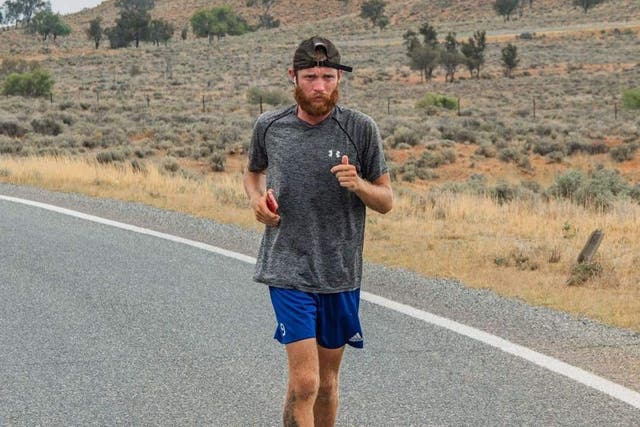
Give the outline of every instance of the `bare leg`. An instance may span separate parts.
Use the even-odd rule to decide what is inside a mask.
[[[318,392],[313,411],[314,413],[315,427],[333,427],[335,423],[339,401],[338,383],[339,375],[339,369],[344,351],[344,347],[336,349],[329,349],[319,346],[317,348],[318,352],[320,383]]]
[[[319,372],[318,351],[315,337],[291,343],[286,345],[289,369],[289,381],[283,416],[283,423],[285,427],[312,427],[314,423],[314,404],[318,392],[319,382]]]

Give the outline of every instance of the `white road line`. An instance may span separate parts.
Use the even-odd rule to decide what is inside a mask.
[[[573,380],[613,397],[640,410],[640,393],[625,387],[599,376],[551,357],[511,342],[499,337],[440,316],[364,291],[360,294],[363,300],[389,309],[481,342]],[[199,242],[164,233],[71,210],[52,205],[24,199],[0,195],[1,200],[32,206],[81,219],[167,240],[183,244],[252,264],[257,263],[255,258]]]

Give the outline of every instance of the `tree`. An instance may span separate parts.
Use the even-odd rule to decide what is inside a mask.
[[[496,0],[494,4],[494,9],[499,15],[503,17],[505,21],[510,20],[510,16],[517,7],[520,0]]]
[[[191,23],[193,32],[196,37],[208,37],[210,44],[214,36],[219,39],[227,35],[238,35],[246,33],[249,29],[246,21],[234,13],[230,6],[223,6],[210,9],[200,10],[191,17]]]
[[[605,0],[573,0],[573,5],[582,8],[585,14],[589,11],[588,10],[596,6],[604,1]]]
[[[166,46],[168,42],[172,37],[174,33],[175,29],[173,25],[167,21],[160,19],[155,19],[150,22],[149,27],[149,39],[154,43],[152,44],[160,46],[160,42],[163,42]]]
[[[403,36],[404,41],[403,43],[407,49],[407,55],[410,59],[410,65],[411,69],[420,71],[422,81],[431,79],[435,68],[438,64],[440,56],[440,49],[437,43],[437,34],[430,32],[428,37],[424,33],[425,39],[425,43],[420,42],[415,32],[409,29]],[[420,30],[422,34],[424,28],[433,28],[426,24]]]
[[[120,17],[116,19],[116,25],[119,36],[124,36],[128,35],[129,42],[134,41],[137,48],[141,40],[146,40],[148,36],[148,29],[151,19],[149,11],[155,7],[155,0],[116,0],[115,4],[120,10]]]
[[[374,26],[379,26],[381,29],[389,23],[388,18],[384,14],[384,10],[386,6],[386,1],[382,0],[366,0],[361,6],[361,10],[360,17],[366,20],[367,19],[371,21]],[[380,26],[381,19],[384,24]]]
[[[7,24],[15,23],[17,28],[19,22],[22,15],[21,10],[21,5],[16,1],[9,1],[11,0],[5,2],[4,6],[5,10],[4,17],[4,22],[9,23]]]
[[[410,56],[411,60],[411,68],[421,70],[421,80],[425,79],[429,80],[432,78],[434,69],[438,66],[441,55],[441,53],[439,46],[425,45],[418,46],[412,51]]]
[[[502,57],[502,61],[505,71],[505,76],[512,77],[512,71],[516,68],[520,61],[517,55],[517,47],[510,43],[501,50]]]
[[[89,27],[85,30],[88,39],[94,41],[96,50],[98,48],[104,31],[101,25],[102,19],[101,17],[97,17],[89,22]]]
[[[50,5],[48,1],[40,0],[7,0],[5,3],[6,14],[5,19],[9,22],[15,22],[16,26],[21,23],[28,27],[30,26],[32,17],[38,12],[46,10],[50,10]]]
[[[279,27],[280,21],[274,18],[270,13],[271,8],[275,4],[277,0],[247,0],[246,4],[248,7],[261,6],[263,10],[259,17],[260,21],[260,26],[266,28],[266,29]]]
[[[449,32],[445,39],[442,50],[440,59],[440,63],[445,70],[445,81],[454,82],[454,77],[458,67],[464,60],[458,49],[459,44],[455,38],[456,34],[452,32]]]
[[[461,43],[460,50],[463,55],[464,55],[467,67],[469,71],[472,78],[475,70],[475,77],[479,78],[480,69],[485,60],[484,56],[484,52],[486,45],[486,31],[475,31],[473,37],[470,37],[466,43],[465,42]]]
[[[419,32],[423,37],[423,41],[425,45],[430,45],[434,46],[438,44],[437,32],[433,26],[432,27],[429,23],[425,23],[420,27]]]
[[[55,14],[48,10],[39,12],[33,16],[29,30],[29,31],[40,34],[45,42],[50,34],[55,42],[58,36],[65,36],[70,34],[71,30],[70,26],[63,22],[59,14]]]

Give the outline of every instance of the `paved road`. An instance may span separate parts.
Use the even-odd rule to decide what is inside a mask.
[[[170,425],[277,426],[285,379],[283,350],[270,338],[274,324],[264,287],[251,283],[252,265],[192,247],[6,201],[0,200],[0,425]],[[454,425],[639,425],[640,413],[638,409],[577,382],[463,336],[364,301],[362,311],[367,341],[365,351],[347,350],[342,379],[342,405],[338,426]],[[235,251],[247,243],[230,240],[227,246]],[[456,305],[452,310],[474,311],[473,304],[463,308]],[[474,294],[470,301],[482,302],[482,294]],[[592,334],[590,325],[585,325],[585,334]],[[395,277],[408,278],[401,272],[394,272]]]

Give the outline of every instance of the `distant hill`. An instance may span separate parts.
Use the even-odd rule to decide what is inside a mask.
[[[436,24],[440,22],[481,23],[485,24],[495,22],[497,18],[493,6],[496,0],[402,0],[387,2],[386,13],[391,22],[391,26],[403,26],[417,22],[428,22]],[[532,0],[531,4],[514,13],[513,19],[516,23],[522,14],[521,21],[531,17],[545,16],[555,22],[561,21],[566,18],[572,23],[577,20],[617,22],[640,18],[640,10],[637,0],[609,0],[598,6],[586,15],[571,5],[571,0]],[[361,5],[366,0],[299,0],[295,2],[280,0],[271,8],[270,14],[281,21],[281,26],[287,26],[311,23],[315,21],[348,16],[355,19],[359,14]],[[225,5],[229,5],[251,23],[256,23],[261,9],[257,7],[250,8],[246,6],[246,0],[157,0],[151,15],[171,21],[178,29],[187,24],[192,14],[199,9]],[[117,15],[115,0],[106,0],[95,8],[87,9],[67,17],[72,26],[80,26],[85,27],[88,22],[98,16],[102,16],[105,25],[112,25]]]

